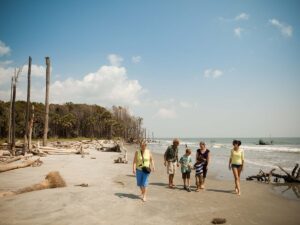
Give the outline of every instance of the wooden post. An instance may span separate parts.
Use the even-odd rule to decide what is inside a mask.
[[[49,94],[50,76],[50,58],[48,57],[46,57],[46,88],[45,105],[45,112],[44,129],[43,142],[43,146],[46,146],[47,144],[48,125],[49,113]]]
[[[12,76],[11,81],[11,90],[10,101],[9,116],[8,132],[8,143],[10,147],[12,143],[12,134],[11,130],[12,126],[12,106],[13,90],[13,85],[14,79]]]
[[[32,60],[30,56],[29,55],[28,68],[28,74],[27,79],[28,77],[27,88],[27,98],[26,113],[25,130],[24,138],[24,142],[23,155],[24,155],[28,148],[28,126],[29,120],[30,102],[30,92],[31,74],[31,64]]]

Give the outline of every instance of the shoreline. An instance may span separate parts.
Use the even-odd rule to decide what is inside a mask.
[[[231,193],[235,182],[213,179],[208,173],[208,179],[206,185],[206,190],[198,193],[184,191],[182,187],[182,181],[179,167],[175,176],[176,189],[172,190],[167,187],[167,175],[162,156],[154,152],[153,156],[155,161],[156,171],[150,174],[147,202],[143,203],[139,197],[139,190],[132,172],[132,165],[133,155],[138,146],[125,144],[128,155],[128,164],[114,164],[113,160],[118,157],[119,153],[90,150],[90,154],[82,158],[78,155],[51,155],[40,159],[45,163],[40,167],[29,167],[0,173],[0,191],[13,190],[37,183],[43,180],[45,175],[52,170],[58,170],[67,183],[67,187],[36,191],[8,197],[0,198],[0,224],[6,225],[17,224],[28,225],[37,224],[41,225],[58,224],[70,224],[74,225],[93,224],[162,224],[168,225],[175,224],[188,224],[192,225],[205,224],[211,224],[211,220],[216,217],[227,218],[227,224],[244,224],[279,225],[284,224],[295,225],[299,223],[300,217],[299,213],[300,205],[298,201],[290,200],[271,192],[269,186],[259,185],[255,182],[241,181],[242,195],[238,196]],[[88,187],[73,186],[82,183],[89,183]],[[193,175],[190,183],[194,185]]]

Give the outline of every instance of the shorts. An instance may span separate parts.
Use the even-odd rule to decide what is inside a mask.
[[[231,167],[234,168],[240,169],[242,166],[243,165],[235,164],[231,164]]]
[[[184,172],[186,173],[182,173],[182,179],[190,179],[190,172]]]
[[[136,176],[137,186],[142,187],[147,187],[148,185],[148,180],[150,173],[146,173],[141,170],[137,169],[136,170]]]
[[[169,162],[168,160],[167,165],[167,174],[172,175],[170,174],[175,174],[176,170],[176,167],[177,163],[175,162]]]

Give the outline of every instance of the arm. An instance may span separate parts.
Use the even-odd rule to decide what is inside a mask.
[[[229,165],[228,166],[229,170],[231,170],[231,166],[232,158],[232,151],[229,159]]]
[[[136,166],[137,156],[137,152],[136,152],[134,157],[133,164],[133,174],[136,174]]]
[[[211,156],[209,155],[211,155],[209,151],[207,159],[207,167],[209,165],[211,158]]]
[[[179,167],[178,154],[178,149],[177,147],[175,158],[176,158],[177,166],[178,167]]]
[[[153,173],[155,170],[155,166],[153,157],[151,153],[150,154],[150,164],[152,168]]]
[[[244,167],[244,150],[242,153],[242,166],[241,170],[243,171]]]
[[[167,149],[164,154],[164,166],[166,166],[167,165],[167,161],[166,156],[168,149]]]

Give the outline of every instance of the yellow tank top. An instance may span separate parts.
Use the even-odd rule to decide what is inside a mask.
[[[237,165],[242,165],[242,161],[244,160],[244,151],[241,149],[240,149],[237,151],[236,152],[233,148],[231,151],[231,163]]]
[[[143,166],[150,167],[150,151],[147,149],[146,148],[143,154],[144,160],[144,164],[142,158],[141,150],[138,150],[137,153],[136,168],[141,170]]]

